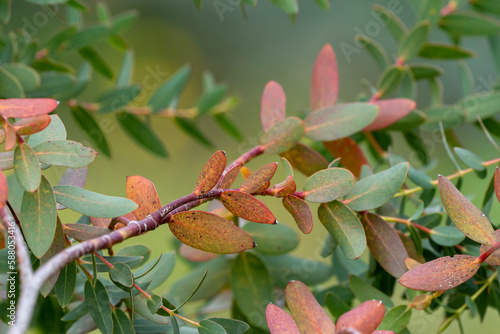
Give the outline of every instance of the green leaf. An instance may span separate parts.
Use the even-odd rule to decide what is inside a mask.
[[[440,76],[444,74],[444,71],[439,67],[433,64],[428,64],[413,63],[409,65],[409,66],[416,80],[426,79],[436,77],[436,76]]]
[[[75,211],[91,217],[117,217],[133,211],[139,206],[129,199],[124,198],[104,195],[72,186],[55,186],[54,190],[57,202]]]
[[[113,79],[114,75],[110,67],[94,48],[88,47],[83,47],[78,50],[78,52],[81,57],[89,62],[94,70],[110,80]]]
[[[243,141],[243,138],[240,131],[229,117],[224,113],[214,113],[213,116],[218,125],[228,134],[234,138],[239,141]]]
[[[198,113],[200,116],[209,113],[210,109],[220,103],[225,95],[227,91],[227,87],[224,85],[219,85],[203,94],[198,102]]]
[[[5,170],[12,169],[14,166],[14,152],[10,151],[6,152],[4,152],[0,153],[0,170]]]
[[[472,152],[467,150],[460,147],[455,147],[454,150],[455,152],[462,161],[468,166],[474,169],[475,170],[480,172],[485,170],[485,168],[483,164],[483,160],[478,156]]]
[[[242,229],[250,235],[258,246],[255,250],[260,253],[266,255],[280,255],[293,251],[299,244],[299,236],[295,230],[283,224],[274,225],[247,223]]]
[[[8,71],[2,67],[0,67],[0,97],[5,98],[24,98],[25,96],[23,87],[19,80],[12,74]]]
[[[100,95],[97,99],[100,105],[99,113],[109,113],[118,110],[132,101],[140,94],[142,89],[140,85],[126,85],[124,86],[118,87],[108,91]]]
[[[77,73],[76,82],[72,87],[72,88],[61,93],[56,97],[60,100],[68,100],[75,97],[79,95],[84,91],[91,79],[92,72],[92,68],[89,62],[84,61],[81,66]]]
[[[75,261],[72,261],[61,269],[58,279],[55,286],[55,290],[57,299],[61,307],[66,307],[72,299],[74,290],[75,290],[77,278],[77,266]]]
[[[1,21],[5,24],[7,24],[9,22],[11,14],[11,0],[3,0],[1,1],[0,2],[0,21]]]
[[[121,249],[115,254],[118,256],[141,256],[145,259],[137,266],[141,266],[146,263],[149,259],[151,252],[151,251],[147,246],[139,244],[135,244],[137,245],[128,246]]]
[[[461,60],[458,63],[459,76],[462,88],[463,95],[466,96],[473,95],[476,91],[473,74],[470,68],[465,61]]]
[[[472,12],[473,11],[463,11],[459,12],[454,12],[442,17],[439,22],[440,28],[453,35],[475,36],[476,35],[496,35],[500,30],[500,22],[487,16]]]
[[[164,145],[150,127],[145,124],[135,115],[124,112],[121,112],[116,114],[117,119],[123,130],[139,144],[153,153],[161,157],[167,157],[168,155]]]
[[[438,179],[439,188],[443,205],[447,212],[451,220],[459,230],[471,239],[482,244],[486,244],[491,245],[497,241],[493,228],[487,217],[473,204],[445,177],[440,175]]]
[[[129,288],[133,286],[134,282],[132,271],[128,265],[124,263],[117,263],[112,267],[114,268],[110,268],[109,273],[110,278],[113,282],[118,283]]]
[[[475,0],[470,2],[471,5],[477,9],[481,11],[488,12],[495,14],[500,15],[500,3],[494,0]]]
[[[219,324],[220,325],[225,329],[227,333],[236,334],[242,334],[247,333],[247,332],[250,328],[250,326],[242,321],[233,319],[223,318],[217,318],[215,317],[206,319]]]
[[[203,334],[225,334],[227,333],[225,329],[219,324],[213,321],[209,320],[203,320],[199,322],[200,326],[199,328],[198,326],[198,333]]]
[[[260,142],[266,152],[270,154],[279,154],[287,151],[296,145],[304,135],[304,123],[299,119],[295,117],[290,117],[278,123],[266,130],[260,138]]]
[[[337,104],[331,107],[324,108],[309,114],[304,121],[306,136],[311,139],[322,141],[329,141],[343,138],[360,131],[374,121],[378,114],[378,107],[374,105],[366,103],[347,103],[345,104]]]
[[[418,21],[422,21],[427,20],[430,22],[430,28],[434,28],[437,22],[440,17],[440,12],[442,8],[442,0],[422,0],[419,5],[418,12]]]
[[[42,143],[52,140],[65,140],[67,136],[67,133],[64,125],[58,115],[50,115],[51,121],[49,125],[42,131],[35,134],[31,135],[28,141],[29,145],[34,148]]]
[[[185,244],[194,248],[213,253],[220,254],[231,254],[240,252],[254,248],[255,244],[250,236],[238,227],[221,217],[211,213],[195,210],[181,212],[172,216],[172,220],[168,225],[172,233],[177,238]]]
[[[27,92],[26,96],[31,98],[35,97],[39,97],[44,98],[55,95],[61,93],[65,93],[68,89],[68,87],[72,87],[76,81],[76,78],[71,74],[66,73],[48,72],[42,72],[40,75],[41,79],[41,83],[38,87]]]
[[[374,174],[362,179],[356,183],[351,191],[346,196],[344,202],[352,211],[363,211],[376,208],[384,204],[390,200],[399,189],[405,180],[409,167],[409,163],[400,163],[384,171]]]
[[[324,259],[325,258],[333,254],[336,249],[338,245],[338,244],[335,238],[330,234],[328,234],[325,240],[323,247],[321,251],[321,255]]]
[[[473,56],[473,53],[469,51],[458,46],[453,45],[449,45],[438,43],[425,43],[421,49],[418,55],[423,58],[436,59],[440,59],[445,60],[454,59],[467,58]]]
[[[151,295],[151,299],[148,299],[147,302],[147,306],[152,315],[158,312],[159,310],[163,305],[163,300],[161,296],[154,294],[155,295]]]
[[[315,173],[306,180],[303,193],[307,201],[319,203],[324,203],[332,201],[345,195],[353,189],[355,178],[353,174],[347,170],[342,168],[329,168]]]
[[[391,309],[385,316],[382,322],[378,327],[378,329],[397,332],[401,332],[409,323],[411,319],[411,314],[412,310],[408,309],[406,305],[401,305]]]
[[[338,319],[341,315],[349,311],[350,309],[349,305],[344,302],[346,301],[343,300],[335,294],[329,291],[326,295],[326,299],[325,303],[328,309],[333,316]]]
[[[136,10],[129,10],[123,12],[116,15],[112,18],[112,25],[111,32],[114,34],[120,34],[126,31],[133,25],[136,20],[138,16],[138,11]]]
[[[63,166],[73,168],[79,168],[87,166],[95,160],[97,153],[90,148],[85,147],[81,144],[77,142],[64,140],[49,140],[34,147],[39,162],[56,166]]]
[[[439,105],[437,106],[432,106],[428,108],[424,111],[427,116],[426,123],[422,127],[426,130],[430,131],[439,129],[439,122],[443,123],[443,129],[450,129],[455,128],[461,125],[465,120],[466,115],[464,110],[460,107],[444,105]]]
[[[330,234],[337,241],[346,257],[352,260],[356,259],[362,255],[366,247],[366,237],[361,223],[355,213],[342,203],[338,201],[333,201],[331,202],[321,204],[318,209],[318,216],[320,220]]]
[[[389,58],[384,48],[376,41],[364,35],[356,35],[355,37],[367,50],[374,59],[377,64],[383,69],[387,68],[389,65]]]
[[[391,34],[395,40],[398,44],[406,33],[407,29],[403,22],[392,12],[388,9],[380,5],[376,4],[372,7],[384,23],[385,26]]]
[[[14,152],[14,171],[17,179],[22,188],[28,192],[34,193],[39,186],[41,178],[41,172],[39,163],[35,153],[31,147],[28,144],[22,143],[17,146]]]
[[[401,277],[406,271],[405,259],[409,256],[408,255],[404,245],[393,226],[384,221],[381,217],[371,213],[365,213],[361,221],[365,229],[368,246],[373,256],[380,265],[391,275],[397,278]]]
[[[28,91],[35,88],[40,84],[41,80],[39,74],[32,68],[26,65],[17,63],[18,64],[6,64],[1,67],[18,79],[24,91]]]
[[[298,5],[297,0],[269,0],[281,9],[288,14],[294,14],[298,13],[299,9]]]
[[[176,101],[184,89],[189,79],[191,72],[191,65],[184,65],[163,84],[162,84],[150,98],[148,104],[152,108],[154,113],[158,112],[161,109],[166,108],[172,105],[174,101]]]
[[[274,301],[273,290],[273,283],[268,271],[267,267],[260,257],[252,253],[246,252],[238,255],[233,261],[231,269],[231,288],[233,292],[235,300],[241,310],[249,319],[253,325],[263,329],[267,328],[265,316],[265,308],[269,303]]]
[[[116,88],[119,88],[128,86],[132,77],[132,69],[134,58],[134,54],[132,50],[127,50],[125,53],[119,72],[116,78],[115,85]]]
[[[72,35],[67,42],[66,47],[69,49],[79,49],[86,46],[94,45],[98,42],[108,37],[109,35],[109,28],[103,25],[98,25],[96,26],[87,28],[79,31]]]
[[[75,307],[61,318],[62,321],[74,321],[82,317],[88,313],[88,309],[86,304],[83,300],[83,302],[81,302]]]
[[[111,153],[104,133],[92,115],[86,110],[79,106],[71,108],[71,114],[75,120],[83,130],[83,131],[91,141],[95,144],[97,148],[107,156],[111,158]]]
[[[178,117],[174,117],[173,120],[176,125],[183,131],[188,135],[202,144],[207,147],[213,147],[213,144],[206,137],[198,128],[194,121],[190,119]]]
[[[405,62],[411,59],[416,56],[423,45],[426,41],[430,28],[429,22],[424,21],[419,23],[402,37],[401,42],[399,46],[398,53],[398,58]]]
[[[387,307],[392,308],[394,305],[390,297],[355,275],[349,275],[349,283],[353,292],[357,299],[358,299],[362,302],[375,299],[378,300],[382,300],[384,305]]]
[[[463,233],[454,226],[438,226],[432,230],[432,232],[430,235],[431,240],[438,244],[438,245],[451,247],[456,245],[462,242],[465,237]]]
[[[133,329],[131,322],[125,313],[125,312],[118,308],[115,308],[113,312],[113,334],[134,334],[135,332]]]
[[[113,330],[113,323],[111,306],[109,298],[105,288],[101,281],[97,279],[94,287],[90,281],[85,281],[85,287],[84,291],[85,299],[89,312],[92,318],[96,324],[99,330],[104,334],[112,334]]]
[[[457,106],[462,108],[465,110],[466,118],[466,122],[472,122],[477,120],[477,116],[479,116],[483,119],[492,116],[500,111],[500,92],[481,92],[464,98],[457,103]]]
[[[377,83],[378,96],[383,97],[388,95],[395,91],[399,86],[403,78],[403,67],[395,65],[391,65],[381,74]]]

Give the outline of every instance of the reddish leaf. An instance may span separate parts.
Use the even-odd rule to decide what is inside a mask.
[[[179,255],[188,260],[194,262],[203,262],[211,260],[217,257],[219,255],[212,253],[206,252],[189,246],[185,244],[181,244],[180,248],[179,249]]]
[[[197,195],[203,194],[215,187],[223,173],[226,165],[226,155],[224,151],[217,151],[212,155],[203,168],[196,182],[195,188],[193,193]]]
[[[328,163],[326,159],[319,153],[311,148],[303,144],[299,143],[289,150],[280,155],[285,158],[290,162],[292,166],[300,171],[307,176],[309,176],[315,173],[328,167]]]
[[[389,126],[408,115],[416,106],[415,102],[409,99],[403,98],[395,98],[397,99],[383,100],[371,102],[379,107],[379,112],[375,120],[369,125],[362,130],[364,131],[373,131],[383,129]]]
[[[236,165],[227,171],[222,177],[218,187],[222,189],[229,189],[234,181],[238,175],[241,168],[241,165]]]
[[[20,118],[34,117],[52,112],[57,107],[58,103],[56,100],[45,98],[37,98],[33,99],[8,99],[0,100],[0,115],[5,117]]]
[[[104,218],[90,217],[90,221],[93,226],[95,226],[103,228],[108,228],[111,222],[112,218]]]
[[[406,268],[409,270],[411,270],[421,265],[421,263],[416,260],[412,258],[406,258],[405,261]]]
[[[2,120],[2,127],[5,134],[5,150],[10,150],[15,147],[17,139],[16,133],[14,128],[9,122],[4,119],[0,119]]]
[[[433,298],[432,299],[432,295],[422,294],[424,295],[419,295],[415,297],[409,305],[409,307],[412,307],[416,309],[417,310],[422,310],[428,307],[431,303]]]
[[[494,187],[496,196],[499,202],[500,202],[500,169],[498,166],[495,171],[494,182]]]
[[[256,245],[251,237],[245,232],[238,227],[223,218],[208,212],[194,210],[192,211],[181,212],[173,216],[169,225],[171,232],[182,242],[194,248],[213,253],[220,254],[231,254],[254,248]]]
[[[83,241],[99,237],[103,235],[107,234],[111,232],[109,229],[90,225],[76,224],[71,223],[67,223],[62,225],[63,226],[64,234],[75,239],[79,241]]]
[[[270,333],[273,334],[300,334],[299,330],[293,318],[286,312],[274,304],[270,303],[266,308],[266,318]]]
[[[343,314],[337,321],[336,329],[335,333],[340,334],[349,334],[353,333],[360,334],[369,334],[376,330],[382,321],[385,313],[385,308],[382,302],[383,301],[371,300],[365,302],[353,309]]]
[[[251,194],[258,193],[268,188],[266,186],[275,174],[278,165],[277,161],[273,163],[270,163],[262,167],[254,173],[249,176],[242,184],[240,187],[240,191]]]
[[[377,215],[370,213],[364,213],[362,221],[366,234],[368,247],[376,260],[388,273],[397,278],[401,277],[406,271],[405,259],[408,258],[407,252],[402,242],[393,226],[389,224]]]
[[[371,333],[372,334],[396,334],[396,332],[388,330],[378,330]]]
[[[277,223],[276,219],[272,212],[268,209],[266,205],[251,195],[237,190],[231,190],[223,193],[220,197],[221,203],[232,213],[244,219],[258,223],[275,224]]]
[[[278,184],[275,184],[273,187],[274,196],[279,197],[285,197],[292,194],[296,191],[296,184],[293,178],[293,176],[289,175],[288,175],[286,179],[282,182]]]
[[[261,103],[261,120],[262,126],[265,131],[285,119],[286,96],[280,84],[274,81],[269,81],[266,85],[263,92]]]
[[[330,334],[335,332],[335,325],[332,320],[331,320],[305,284],[299,281],[290,281],[286,288],[286,299],[287,305],[299,329],[300,333]]]
[[[443,205],[447,212],[451,220],[459,230],[471,239],[477,242],[490,245],[497,241],[493,228],[487,217],[458,190],[446,177],[439,175],[438,180],[439,188]]]
[[[156,189],[153,183],[147,179],[141,176],[128,176],[126,183],[126,194],[127,198],[135,202],[139,206],[134,212],[134,213],[138,220],[145,219],[147,215],[160,209],[161,205]]]
[[[282,202],[284,206],[287,210],[293,217],[296,223],[299,228],[304,234],[308,234],[312,231],[313,225],[313,218],[312,213],[308,204],[304,200],[292,195],[284,197]]]
[[[455,287],[465,282],[475,275],[480,266],[480,264],[477,257],[466,255],[456,255],[452,258],[448,256],[439,258],[421,265],[405,273],[398,281],[401,285],[411,289],[426,291],[444,291]]]
[[[356,141],[355,141],[349,137],[341,139],[327,142],[323,142],[324,145],[333,156],[337,158],[341,158],[341,164],[346,168],[352,172],[356,177],[360,176],[361,169],[363,165],[369,165],[364,153],[359,146]]]
[[[34,117],[21,119],[13,124],[15,130],[17,134],[22,135],[29,135],[37,133],[43,130],[49,125],[51,121],[51,117],[48,115],[41,115]]]
[[[315,62],[312,75],[311,86],[311,107],[313,111],[336,104],[338,93],[338,71],[335,53],[331,45],[326,44],[320,52]]]
[[[491,265],[498,266],[500,265],[500,249],[494,252],[484,260],[486,263]],[[482,244],[480,248],[480,254],[482,254],[492,247],[491,246]],[[495,231],[496,238],[500,240],[500,229],[499,229]]]
[[[7,180],[3,172],[0,171],[0,208],[3,208],[5,205],[7,201],[8,197],[8,185]]]

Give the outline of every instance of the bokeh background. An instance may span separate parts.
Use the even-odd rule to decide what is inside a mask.
[[[354,101],[360,92],[367,92],[360,80],[365,78],[374,85],[381,71],[365,50],[347,56],[341,51],[346,45],[353,46],[355,34],[365,34],[381,43],[391,56],[396,53],[396,44],[383,27],[379,31],[370,29],[376,20],[371,8],[374,1],[359,0],[343,1],[334,0],[329,11],[323,11],[311,0],[299,0],[300,12],[293,24],[290,18],[268,0],[261,0],[256,8],[247,6],[244,14],[239,5],[231,5],[237,1],[220,0],[230,8],[222,14],[218,13],[211,0],[204,0],[202,10],[198,11],[191,0],[148,1],[116,0],[107,2],[113,14],[135,8],[139,13],[139,21],[123,36],[135,51],[135,70],[133,81],[140,84],[154,70],[163,80],[185,63],[192,63],[194,70],[189,85],[181,100],[181,108],[195,105],[201,93],[201,76],[204,70],[211,70],[218,82],[227,83],[230,93],[239,97],[241,103],[232,115],[243,134],[244,142],[238,142],[221,132],[211,119],[201,121],[201,128],[216,145],[213,150],[202,147],[179,130],[167,119],[153,118],[153,127],[167,146],[170,155],[169,159],[160,159],[145,151],[124,135],[111,114],[99,117],[111,147],[113,158],[109,159],[102,155],[90,166],[86,189],[120,197],[125,195],[125,176],[130,175],[142,175],[155,183],[162,202],[166,203],[191,192],[200,169],[216,148],[225,150],[230,161],[258,143],[260,128],[259,114],[261,93],[265,84],[270,80],[279,81],[287,94],[287,113],[294,116],[308,111],[310,76],[315,58],[324,44],[330,43],[336,51],[340,75],[340,99],[347,101]],[[482,38],[465,39],[465,47],[475,52],[476,56],[466,62],[471,66],[478,90],[492,90],[492,79],[497,76],[486,39]],[[478,129],[472,126],[464,126],[458,132],[464,146],[487,160],[495,158],[498,154]],[[166,226],[158,230],[128,241],[118,248],[134,243],[143,243],[152,249],[152,256],[174,249],[173,238]],[[445,102],[451,104],[461,97],[456,62],[435,62],[444,69],[443,85]],[[301,237],[301,245],[293,253],[302,256],[310,256],[322,245],[327,233],[318,221],[312,234]],[[414,312],[412,324],[409,328],[414,333],[435,332],[442,319],[441,313],[433,315]],[[428,172],[434,179],[438,173],[446,175],[455,171],[439,142],[430,149],[435,161]],[[470,174],[465,180],[463,190],[477,203],[481,202],[487,183]],[[30,18],[40,8],[15,0],[11,26],[22,26],[24,18]],[[89,143],[64,107],[58,113],[67,126],[69,139]],[[102,91],[113,84],[94,73],[93,84],[84,92],[83,99],[91,101]],[[117,72],[124,54],[103,44],[99,51]],[[416,22],[410,1],[400,1],[398,16],[410,27]],[[263,199],[274,211],[280,223],[294,225],[293,221],[277,200]],[[37,32],[36,38],[44,41],[60,29],[61,23],[55,18]],[[500,320],[495,310],[489,310],[485,324],[481,325],[481,332],[492,332],[500,326]],[[410,156],[410,150],[399,135],[395,134],[393,151],[406,157]],[[190,268],[179,258],[173,275],[162,288],[166,290],[171,283]],[[465,331],[472,334],[478,331],[479,321],[465,314],[463,318]],[[418,86],[418,106],[423,109],[430,99],[426,84]],[[255,169],[268,162],[277,161],[278,156],[264,156],[251,163],[248,167]],[[61,214],[65,222],[74,222],[79,216],[67,210]],[[63,170],[52,168],[46,173],[54,182],[62,174]],[[434,30],[429,37],[432,41],[446,40],[446,35]],[[65,61],[78,64],[76,53],[65,55]],[[96,22],[95,12],[91,11],[85,17],[86,22]],[[492,216],[498,223],[499,205],[495,202]],[[148,97],[141,95],[137,104],[144,104]],[[455,322],[447,332],[459,332]],[[88,1],[89,9],[95,8],[95,1]],[[280,170],[276,180],[285,174]],[[388,1],[375,1],[386,6]],[[298,184],[302,184],[304,179],[299,177]]]

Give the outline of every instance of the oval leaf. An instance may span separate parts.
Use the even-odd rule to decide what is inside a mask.
[[[356,177],[360,177],[361,170],[363,165],[369,165],[368,161],[363,151],[359,146],[357,142],[349,137],[345,138],[326,142],[322,142],[325,147],[334,157],[339,158],[343,166],[352,172]]]
[[[239,189],[240,191],[251,194],[259,193],[266,190],[267,186],[274,175],[277,169],[278,163],[274,162],[266,165],[262,167],[254,173],[249,176],[241,185]]]
[[[171,232],[182,242],[194,248],[213,253],[220,254],[231,254],[254,248],[255,244],[250,236],[245,232],[227,220],[214,214],[195,210],[178,213],[173,216],[169,225]]]
[[[215,187],[219,180],[223,172],[226,165],[226,155],[224,151],[216,151],[210,158],[203,168],[199,175],[195,185],[194,194],[198,195],[203,194]]]
[[[452,258],[448,256],[439,258],[421,265],[405,273],[398,281],[401,285],[411,289],[425,291],[444,291],[455,287],[465,282],[475,275],[480,266],[476,257],[467,255],[456,255]]]
[[[136,116],[132,114],[125,112],[120,112],[116,114],[117,121],[122,127],[125,132],[139,144],[151,152],[161,157],[167,157],[168,155],[166,150],[163,144],[160,140],[156,134],[150,127],[145,124]]]
[[[443,205],[452,221],[459,230],[471,239],[479,243],[491,245],[497,241],[492,225],[486,216],[473,204],[445,177],[441,175],[438,178],[439,188]]]
[[[65,140],[51,140],[34,147],[34,151],[36,152],[39,162],[51,165],[68,167],[73,168],[79,168],[87,166],[95,160],[97,153],[92,149],[84,146],[77,142]]]
[[[354,211],[363,211],[376,208],[384,204],[390,200],[402,185],[406,177],[408,171],[409,165],[408,163],[400,163],[384,171],[369,176],[362,179],[355,184],[352,190],[348,193],[343,202],[347,205]]]
[[[297,281],[290,281],[286,288],[286,299],[287,305],[301,333],[331,334],[335,332],[335,325],[323,309],[314,296],[304,283]]]
[[[452,226],[438,226],[432,230],[432,232],[430,235],[431,240],[438,244],[438,245],[451,247],[456,245],[462,242],[465,237],[463,233],[459,231],[456,227]]]
[[[116,217],[124,215],[137,209],[138,205],[129,199],[118,197],[104,195],[72,186],[55,186],[54,190],[57,202],[75,211],[91,217]]]
[[[395,98],[397,99],[383,100],[372,102],[372,103],[379,107],[379,113],[374,121],[369,125],[362,130],[364,131],[373,131],[383,129],[391,125],[401,119],[405,117],[416,107],[416,103],[410,99],[402,98]]]
[[[41,171],[39,163],[35,153],[31,147],[24,143],[22,143],[18,146],[17,146],[14,152],[14,171],[17,179],[22,188],[28,192],[34,192],[39,186],[41,178]]]
[[[250,235],[258,245],[256,251],[262,254],[274,256],[288,253],[295,249],[299,244],[299,240],[298,233],[293,229],[283,224],[275,225],[260,224],[246,223],[242,229]]]
[[[224,191],[220,197],[221,203],[232,213],[244,219],[258,223],[273,224],[277,223],[276,219],[272,212],[268,209],[266,205],[253,196],[243,192],[235,190]]]
[[[366,247],[366,236],[362,225],[357,216],[349,208],[339,201],[333,201],[331,202],[321,204],[318,209],[318,217],[327,230],[334,238],[337,241],[346,257],[351,260],[356,259],[362,255]]]
[[[286,312],[274,304],[270,303],[266,308],[266,318],[269,329],[271,334],[300,334],[299,330],[293,318]]]
[[[299,228],[304,234],[308,234],[312,231],[313,225],[313,217],[309,205],[303,200],[295,196],[291,195],[283,198],[282,202],[284,207],[288,210],[293,217],[296,223]]]
[[[261,111],[260,116],[263,130],[266,131],[272,127],[280,122],[285,120],[286,97],[281,85],[274,81],[269,81],[266,85],[263,92],[261,103]]]
[[[15,132],[20,135],[29,135],[37,133],[45,129],[49,125],[51,121],[51,117],[48,115],[42,115],[30,118],[25,118],[18,121],[13,124]]]
[[[85,287],[84,291],[85,295],[85,302],[87,305],[90,314],[100,331],[104,334],[112,334],[113,330],[113,325],[111,305],[106,289],[100,280],[96,280],[95,286],[94,287],[90,281],[85,281]]]
[[[336,330],[337,333],[350,333],[371,334],[380,324],[384,318],[385,308],[382,302],[383,301],[371,300],[365,302],[339,317],[337,321]]]
[[[294,117],[290,117],[278,123],[264,132],[260,140],[262,148],[269,154],[277,154],[285,152],[295,146],[304,135],[304,123],[298,118]]]
[[[480,172],[485,170],[485,167],[481,158],[472,152],[467,150],[460,147],[455,147],[454,150],[455,152],[462,161],[468,166],[474,169],[475,170]]]
[[[49,113],[56,109],[59,103],[55,100],[46,98],[26,99],[19,99],[15,98],[13,99],[8,99],[0,100],[0,115],[1,115],[7,118],[22,118],[33,117]]]
[[[141,176],[127,176],[126,187],[126,194],[127,198],[135,202],[139,206],[134,212],[138,220],[145,219],[147,215],[160,209],[161,205],[159,197],[154,184],[147,179]]]
[[[328,167],[328,163],[326,159],[319,153],[308,146],[298,143],[297,145],[285,152],[281,153],[281,156],[287,159],[293,167],[297,169],[307,176],[309,176],[315,173]]]
[[[345,104],[339,104],[321,109],[308,115],[304,121],[306,136],[311,139],[322,141],[329,141],[344,138],[362,130],[376,119],[378,112],[378,107],[372,104],[366,103],[349,103]]]
[[[326,107],[332,106],[336,103],[338,95],[338,71],[336,57],[333,49],[330,44],[326,44],[320,52],[315,62],[312,75],[311,84],[311,107],[313,111]]]
[[[353,174],[347,170],[342,168],[329,168],[316,173],[311,176],[306,180],[303,193],[307,201],[319,203],[324,203],[332,201],[347,194],[353,187],[355,178]]]
[[[499,266],[500,264],[500,249],[494,252],[484,260],[486,263],[495,266]],[[486,245],[482,244],[480,248],[480,254],[482,254],[488,250],[491,246]],[[495,231],[496,238],[500,238],[500,229],[499,229]]]

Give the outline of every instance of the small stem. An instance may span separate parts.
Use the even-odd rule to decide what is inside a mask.
[[[404,219],[395,217],[381,216],[381,218],[388,222],[392,222],[405,224],[407,226],[412,225],[423,232],[430,234],[434,233],[432,230],[426,227],[419,224],[413,222],[407,219]]]
[[[9,201],[6,201],[6,203],[15,221],[18,226],[22,225],[21,224],[19,218],[18,218],[16,213],[15,212],[15,211],[11,205]]]
[[[490,142],[496,149],[498,151],[500,151],[500,147],[495,141],[492,137],[491,135],[484,124],[480,116],[478,114],[477,116],[477,120],[486,136]]]
[[[242,166],[244,165],[254,158],[260,155],[264,152],[264,148],[260,145],[251,149],[242,155],[226,167],[220,178],[221,181],[229,171],[238,166]]]
[[[366,136],[370,143],[381,157],[387,157],[387,152],[385,152],[375,138],[371,132],[365,132],[365,136]]]
[[[479,256],[477,260],[479,263],[483,263],[490,255],[500,248],[500,242],[495,242],[488,250]]]
[[[456,170],[460,171],[461,169],[458,163],[453,155],[449,146],[447,140],[444,130],[443,124],[441,120],[439,123],[439,125],[440,131],[445,149],[454,165],[455,165]]]

